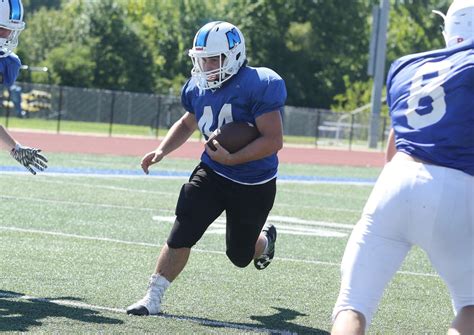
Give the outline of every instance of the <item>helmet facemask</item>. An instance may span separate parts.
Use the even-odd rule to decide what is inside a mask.
[[[195,80],[198,87],[203,90],[210,89],[217,89],[239,71],[245,60],[245,46],[243,37],[239,30],[234,26],[226,22],[210,22],[199,30],[194,40],[193,48],[188,51],[193,63],[192,75]],[[206,71],[204,64],[207,58],[219,57],[218,66],[214,69]]]
[[[16,47],[17,47],[19,39],[19,35],[23,29],[24,28],[12,30],[11,28],[0,25],[0,28],[6,29],[10,31],[10,33],[8,37],[0,37],[0,58],[5,57],[6,57],[11,54]],[[24,27],[24,22],[23,25]]]
[[[191,56],[193,63],[193,68],[191,72],[192,76],[196,78],[199,87],[203,89],[214,89],[218,88],[234,74],[239,70],[235,71],[234,70],[229,62],[229,58],[222,54],[217,55],[213,55],[209,56],[205,55],[195,55]],[[206,58],[212,58],[215,57],[219,57],[219,66],[215,69],[206,71],[204,66],[204,62]]]

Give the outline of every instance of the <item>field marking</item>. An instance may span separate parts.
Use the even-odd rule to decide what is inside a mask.
[[[124,309],[115,308],[93,305],[92,305],[75,301],[71,301],[67,300],[59,299],[39,298],[26,295],[17,294],[9,293],[0,293],[0,298],[13,298],[17,299],[28,300],[36,302],[51,302],[62,306],[81,307],[88,308],[96,310],[103,310],[118,313],[125,313]]]
[[[122,209],[142,211],[148,211],[170,213],[174,213],[173,210],[160,209],[143,207],[137,207],[120,205],[102,204],[85,202],[73,201],[60,200],[50,199],[45,199],[30,197],[24,197],[14,196],[0,195],[0,199],[23,200],[27,201],[36,202],[56,203],[75,206],[91,206],[107,208]]]
[[[308,225],[312,225],[326,227],[352,230],[354,227],[354,225],[348,224],[335,223],[331,222],[317,221],[301,219],[294,217],[278,216],[274,215],[270,215],[268,218],[269,221],[276,222],[285,222],[303,224]]]
[[[100,189],[118,191],[142,193],[168,196],[173,197],[177,197],[179,193],[177,189],[170,191],[156,191],[152,190],[121,187],[106,185],[90,184],[82,182],[63,181],[55,180],[48,178],[36,178],[35,182],[50,184],[69,185],[73,185],[81,187],[95,188]],[[346,212],[360,212],[360,209],[352,209],[329,207],[324,207],[309,205],[298,205],[300,208]],[[298,191],[298,194],[328,197],[339,198],[344,196],[340,194],[333,194],[326,192],[312,192]],[[293,207],[296,205],[283,202],[276,202],[275,207]],[[288,190],[282,189],[278,192],[295,192],[292,190]],[[366,199],[366,197],[350,197],[353,199]]]
[[[338,231],[322,229],[317,229],[310,227],[301,226],[301,224],[306,225],[322,227],[327,227],[352,230],[353,226],[344,224],[309,221],[291,217],[277,216],[269,216],[266,222],[284,223],[278,225],[278,233],[281,233],[291,235],[317,236],[324,237],[331,237],[342,238],[347,237],[348,233],[343,233]],[[209,234],[225,234],[226,222],[225,218],[219,216],[205,233]],[[175,216],[160,216],[156,215],[151,218],[158,222],[175,223]],[[285,225],[285,223],[295,224],[300,224],[300,226],[294,225]]]
[[[337,198],[341,198],[344,200],[350,199],[355,200],[361,200],[366,201],[368,197],[368,195],[355,196],[350,196],[346,194],[338,192],[339,193],[332,193],[320,191],[316,191],[302,190],[299,187],[297,190],[293,189],[278,189],[278,193],[290,193],[292,196],[296,191],[298,195],[306,195],[313,196]]]
[[[262,332],[273,334],[289,335],[294,334],[286,330],[272,329],[260,327],[254,327],[221,321],[215,321],[194,317],[180,316],[169,314],[160,314],[147,317],[152,317],[177,320],[182,321],[187,321],[207,326],[215,326],[230,329],[235,329],[261,333]],[[0,298],[9,298],[25,300],[36,302],[43,302],[52,303],[63,306],[82,308],[86,308],[94,310],[104,311],[122,314],[126,313],[125,309],[102,306],[61,299],[40,298],[26,295],[7,293],[0,293]]]
[[[0,230],[4,230],[18,232],[22,232],[36,234],[48,235],[72,238],[87,240],[98,241],[112,242],[112,243],[141,246],[157,248],[163,245],[143,242],[128,241],[116,239],[100,237],[73,234],[58,232],[41,230],[21,228],[12,226],[0,226]],[[308,260],[276,257],[273,259],[277,260],[297,263],[312,264],[317,265],[340,266],[340,263],[312,260]],[[405,271],[397,271],[397,274],[411,275],[425,277],[433,277],[437,278],[440,276],[436,274]],[[221,251],[209,250],[193,248],[194,253],[195,252],[213,254],[217,254],[226,256],[226,253]]]
[[[60,232],[31,229],[27,229],[23,228],[15,227],[0,226],[0,230],[5,230],[35,234],[49,235],[54,236],[66,237],[86,240],[101,241],[117,243],[122,244],[133,245],[137,245],[151,247],[161,247],[161,245],[152,243],[142,242],[128,241],[122,240],[103,237],[88,236],[82,235],[72,234]]]
[[[188,179],[192,169],[186,172],[182,171],[158,170],[151,171],[149,175],[145,175],[140,169],[103,169],[75,168],[57,167],[55,168],[50,168],[40,174],[44,177],[49,176],[76,176],[97,177],[108,178],[106,177],[123,178],[146,178],[169,179]],[[376,180],[372,178],[354,178],[332,177],[325,177],[306,175],[278,175],[277,182],[282,183],[309,184],[325,184],[342,185],[365,186],[373,186]],[[27,176],[28,172],[21,167],[15,166],[0,166],[0,175],[12,175]]]
[[[303,205],[299,204],[297,205],[293,204],[276,202],[274,205],[274,209],[276,207],[288,207],[295,208],[296,205],[299,208],[308,209],[319,210],[317,211],[324,210],[330,211],[343,212],[359,213],[362,211],[359,209],[346,209],[338,207],[331,207],[323,206],[325,207],[310,205]]]
[[[148,175],[128,174],[101,173],[83,172],[76,172],[72,173],[66,172],[52,172],[47,170],[40,173],[42,174],[38,177],[44,178],[51,177],[77,177],[104,178],[131,179],[143,179],[150,178],[157,179],[180,180],[187,180],[190,176],[178,175],[160,175],[152,174]],[[2,170],[0,166],[0,177],[5,176],[31,177],[29,172],[19,171],[12,171]]]
[[[309,229],[302,227],[296,227],[280,225],[278,227],[278,234],[288,235],[303,236],[314,236],[323,237],[342,238],[347,237],[348,234],[335,231],[319,229],[313,229],[309,228]],[[213,224],[204,234],[216,234],[223,235],[226,233],[226,229],[225,225],[219,224]]]
[[[51,199],[45,199],[32,197],[16,196],[0,195],[0,198],[16,200],[25,200],[37,202],[58,203],[70,205],[75,205],[94,206],[108,208],[115,208],[146,211],[171,212],[175,212],[171,210],[166,210],[153,208],[149,208],[128,206],[117,205],[103,204],[71,201]],[[326,207],[321,207],[306,205],[299,205],[299,208],[304,208],[318,210],[326,210],[340,212],[361,212],[360,210]],[[294,207],[294,204],[279,203],[275,203],[274,207]],[[173,196],[178,195],[178,193],[174,191]]]
[[[375,181],[369,180],[367,181],[349,180],[334,178],[334,180],[324,179],[318,179],[318,177],[306,176],[300,177],[302,176],[278,176],[277,183],[305,184],[316,184],[335,185],[339,185],[362,186],[369,186],[371,187],[375,185]]]
[[[50,199],[45,199],[30,197],[11,196],[5,195],[0,195],[0,199],[5,199],[25,201],[33,202],[46,203],[51,203],[67,205],[74,206],[88,206],[105,208],[120,209],[143,211],[151,212],[170,213],[174,213],[174,210],[168,209],[160,209],[144,207],[137,207],[120,205],[102,204],[86,202],[73,201]],[[293,218],[293,223],[301,223],[309,225],[324,226],[333,228],[352,229],[350,225],[335,223],[312,221],[305,220]],[[283,216],[270,216],[268,221],[279,222],[290,220]],[[163,219],[163,221],[168,222],[174,222],[174,215],[172,219]],[[156,220],[161,216],[154,216],[153,218]]]
[[[54,180],[50,178],[46,179],[42,178],[44,179],[40,179],[34,180],[37,182],[51,184],[57,184],[66,186],[71,185],[82,187],[95,188],[108,190],[119,191],[132,192],[152,194],[160,195],[173,196],[178,196],[177,191],[172,192],[147,190],[148,189],[137,189],[124,187],[120,187],[108,185],[89,184],[82,182],[78,182],[64,181]]]

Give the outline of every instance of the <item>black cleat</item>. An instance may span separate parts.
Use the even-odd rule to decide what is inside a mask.
[[[145,306],[139,305],[134,304],[127,308],[126,312],[128,315],[147,316],[149,315],[149,311],[148,310]]]
[[[263,254],[258,258],[254,260],[254,265],[258,270],[262,270],[266,268],[271,262],[274,257],[275,248],[275,244],[277,237],[277,233],[275,225],[266,223],[261,232],[267,237],[268,243],[267,247]]]

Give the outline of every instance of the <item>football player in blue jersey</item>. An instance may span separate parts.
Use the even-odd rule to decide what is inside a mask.
[[[260,136],[239,151],[231,154],[215,141],[215,151],[206,145],[199,164],[192,173],[188,183],[183,185],[176,207],[176,220],[167,241],[159,255],[155,272],[151,277],[145,297],[129,307],[126,313],[136,315],[150,315],[160,313],[163,294],[170,284],[180,273],[186,265],[191,249],[203,235],[207,228],[225,211],[226,215],[226,253],[231,262],[238,267],[246,267],[253,259],[256,269],[264,269],[269,265],[274,255],[276,228],[265,222],[274,202],[278,162],[277,153],[282,148],[283,138],[281,111],[287,96],[285,83],[278,74],[268,68],[247,66],[244,37],[238,28],[229,23],[220,21],[207,23],[195,35],[193,46],[189,53],[193,63],[192,76],[183,87],[181,96],[185,114],[171,128],[156,150],[145,155],[141,164],[144,172],[148,173],[150,165],[157,163],[187,140],[197,128],[207,139],[215,129],[234,121],[242,121],[250,123],[258,129]]]
[[[18,45],[18,39],[21,32],[25,26],[23,19],[23,8],[21,0],[0,1],[0,84],[7,86],[11,86],[15,81],[19,73],[21,65],[20,59],[13,53],[13,49]],[[2,125],[0,125],[0,146],[5,147],[9,150],[13,158],[28,169],[32,174],[36,174],[36,170],[42,171],[47,167],[46,163],[47,159],[41,154],[41,150],[23,146],[12,137]]]
[[[361,218],[355,227],[346,247],[341,266],[342,273],[341,288],[333,313],[333,334],[363,334],[370,323],[385,288],[398,269],[413,245],[417,245],[427,253],[432,265],[446,284],[451,295],[455,317],[447,334],[474,334],[474,0],[455,0],[444,17],[445,23],[444,32],[447,48],[403,57],[392,64],[387,81],[387,99],[392,120],[392,127],[387,154],[387,162],[366,204]]]

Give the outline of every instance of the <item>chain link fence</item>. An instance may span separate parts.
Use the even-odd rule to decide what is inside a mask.
[[[345,147],[351,149],[354,147],[362,147],[367,148],[369,135],[370,121],[370,114],[368,110],[364,112],[336,112],[324,109],[306,108],[289,106],[285,106],[284,115],[284,134],[288,136],[302,137],[307,139],[312,137],[314,146],[330,146]],[[379,147],[383,149],[390,128],[389,119],[381,116],[379,133],[380,135]],[[300,142],[305,143],[301,139]]]
[[[54,130],[58,133],[68,131],[72,123],[76,125],[73,129],[79,129],[78,125],[87,124],[90,129],[91,124],[106,130],[109,136],[114,136],[114,130],[122,125],[135,126],[140,126],[146,129],[145,135],[157,137],[164,135],[166,130],[185,113],[180,102],[180,97],[168,95],[149,94],[37,84],[25,83],[17,83],[15,90],[4,90],[1,103],[0,116],[4,116],[6,126],[9,127],[10,118],[20,117],[27,122],[34,119],[41,120],[48,130]],[[367,148],[370,117],[369,112],[343,113],[322,109],[285,106],[283,114],[284,133],[286,142],[305,145],[320,146],[334,146],[346,148],[362,147]],[[386,118],[382,118],[380,124],[380,142],[379,147],[383,149],[390,125]],[[20,100],[18,96],[20,90]]]

